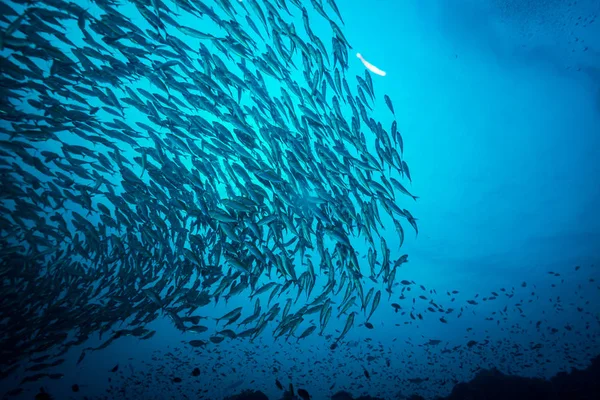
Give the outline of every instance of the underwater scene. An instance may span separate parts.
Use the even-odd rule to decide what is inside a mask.
[[[598,0],[1,0],[0,6],[0,399],[336,399],[600,399],[600,7]]]

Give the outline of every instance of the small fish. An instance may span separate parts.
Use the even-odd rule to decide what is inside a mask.
[[[209,339],[212,343],[217,344],[222,342],[225,338],[222,336],[211,336]]]
[[[367,321],[369,320],[377,308],[380,302],[381,296],[381,292],[379,289],[375,294],[371,309],[368,318],[367,316]]]
[[[196,333],[202,333],[207,331],[208,329],[208,327],[200,325],[195,325],[185,329],[188,331]]]
[[[389,96],[387,94],[383,96],[386,104],[394,116],[395,116],[395,113],[393,105],[391,100]]]
[[[385,71],[383,71],[375,66],[366,61],[360,53],[357,53],[357,56],[368,70],[380,76],[385,76],[387,75]]]
[[[368,379],[370,380],[370,375],[366,368],[363,367],[364,376]]]
[[[83,360],[84,359],[86,354],[83,350],[76,364],[79,365]]]
[[[309,400],[311,397],[309,393],[304,389],[299,388],[297,391],[298,396],[304,400]]]

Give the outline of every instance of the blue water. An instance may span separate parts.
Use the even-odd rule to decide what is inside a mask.
[[[273,340],[271,327],[252,343],[246,339],[227,340],[198,350],[182,342],[209,335],[179,332],[164,315],[146,327],[158,331],[151,340],[123,337],[102,351],[89,352],[81,364],[75,364],[83,348],[103,343],[97,336],[66,354],[67,361],[55,370],[66,375],[60,380],[45,380],[28,385],[23,398],[32,398],[41,386],[57,398],[182,398],[204,390],[206,398],[219,399],[247,388],[261,390],[273,399],[282,396],[274,381],[307,389],[315,399],[323,399],[340,390],[389,398],[416,393],[429,397],[448,394],[455,382],[471,379],[479,368],[496,367],[504,372],[527,376],[547,377],[574,367],[583,368],[600,350],[600,74],[600,21],[583,24],[600,13],[597,1],[538,1],[466,0],[455,1],[339,0],[338,5],[345,22],[344,33],[352,46],[348,80],[365,72],[356,52],[388,74],[384,77],[372,76],[377,99],[372,116],[387,128],[394,121],[382,98],[385,93],[392,98],[413,182],[409,189],[420,199],[403,198],[401,205],[418,218],[419,236],[406,223],[403,249],[392,228],[385,234],[393,259],[408,253],[409,261],[396,274],[396,281],[415,281],[400,302],[401,285],[395,287],[390,300],[381,283],[382,301],[371,319],[375,329],[366,330],[362,311],[341,345],[332,352],[331,341],[316,333],[303,340]],[[225,303],[222,299],[199,310],[199,315],[217,317],[241,305],[249,316],[254,304],[247,291]],[[345,290],[334,297],[334,314],[325,333],[337,337],[347,318],[335,318]],[[311,25],[329,51],[331,30],[311,9]],[[24,376],[22,371],[0,383],[5,390],[13,389]],[[126,111],[127,122],[143,121],[144,116],[132,107]],[[192,18],[183,14],[178,22],[208,32]],[[429,301],[455,312],[448,314],[428,311]],[[101,12],[92,2],[76,0],[96,16]],[[367,253],[363,241],[352,242],[361,257]],[[130,3],[117,7],[124,14],[134,11]],[[157,91],[149,82],[135,82],[136,86]],[[131,148],[123,147],[125,157],[139,156]],[[199,378],[189,376],[195,366],[203,370]],[[278,82],[269,79],[269,88],[277,93]],[[76,20],[67,22],[66,29],[77,30]],[[260,295],[264,312],[269,295]],[[396,313],[390,303],[399,303],[403,308]],[[410,318],[410,312],[423,315],[423,320]],[[318,313],[305,318],[318,324]],[[81,386],[78,394],[71,391],[73,383]],[[182,377],[183,383],[171,383],[174,376]],[[438,345],[425,345],[431,340],[441,340]],[[423,384],[408,380],[429,378]],[[363,367],[369,371],[370,379],[364,378]],[[465,345],[471,340],[478,342],[472,348]],[[118,363],[118,373],[109,372]],[[295,309],[306,299],[304,293]]]

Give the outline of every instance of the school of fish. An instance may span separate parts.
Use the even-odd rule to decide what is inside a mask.
[[[0,3],[1,48],[0,205],[1,342],[0,370],[2,379],[14,372],[25,358],[40,365],[25,382],[49,375],[42,372],[63,362],[63,354],[97,334],[106,335],[101,346],[86,348],[77,361],[127,335],[147,339],[156,333],[145,326],[164,315],[181,331],[208,335],[188,341],[193,348],[232,338],[255,339],[269,330],[276,337],[300,339],[326,332],[331,317],[343,319],[343,331],[331,341],[334,349],[354,325],[359,314],[368,322],[383,298],[399,284],[395,279],[408,256],[389,248],[383,237],[385,219],[403,246],[406,226],[418,233],[417,220],[405,206],[417,198],[406,187],[412,181],[390,96],[376,96],[370,71],[353,77],[348,75],[350,45],[343,32],[344,23],[334,0],[249,0],[241,2],[226,0],[138,0],[118,1],[12,0]],[[201,324],[204,307],[238,297],[252,298],[252,305],[230,308],[218,318],[219,332]],[[310,18],[322,18],[331,28],[330,44],[312,31]],[[383,107],[390,121],[378,122],[370,115]],[[319,313],[318,325],[307,322],[307,316]],[[343,302],[336,304],[330,298],[343,292]],[[183,15],[199,24],[184,26]],[[369,250],[363,255],[356,250],[356,243]]]

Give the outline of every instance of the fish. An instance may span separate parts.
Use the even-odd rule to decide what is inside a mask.
[[[305,329],[305,330],[297,339],[298,343],[300,340],[301,339],[303,339],[307,337],[311,334],[316,330],[316,326],[314,325],[312,325]]]
[[[308,400],[312,398],[311,397],[307,390],[300,388],[298,388],[297,391],[298,396],[302,399],[304,400]]]
[[[395,116],[395,113],[392,101],[390,97],[386,94],[385,93],[384,98],[385,102],[387,106],[394,116]]]
[[[381,297],[381,292],[379,289],[375,294],[371,308],[371,310],[367,318],[367,323],[379,305]]]
[[[44,1],[19,9],[6,5],[0,18],[3,80],[0,140],[0,166],[6,179],[0,180],[0,272],[11,284],[0,288],[7,310],[24,310],[20,313],[0,313],[16,346],[2,355],[9,374],[19,367],[48,375],[29,375],[25,383],[61,377],[52,370],[70,349],[83,344],[76,365],[85,367],[90,352],[102,351],[125,337],[148,341],[158,335],[148,325],[162,319],[182,333],[182,345],[192,351],[211,351],[244,340],[260,342],[266,335],[307,340],[316,330],[322,336],[333,335],[335,319],[347,319],[336,346],[354,326],[355,315],[373,302],[367,319],[371,319],[382,295],[362,279],[359,258],[370,250],[369,265],[374,285],[381,278],[391,293],[396,274],[389,269],[398,255],[378,260],[374,250],[382,238],[384,211],[393,215],[397,232],[407,223],[416,229],[416,218],[395,202],[412,181],[396,127],[388,135],[389,120],[375,120],[378,99],[369,70],[357,77],[348,74],[351,45],[337,1],[216,1],[134,2],[127,9],[117,2],[98,0],[87,9],[79,2]],[[211,29],[185,22],[187,17],[210,20]],[[369,131],[377,138],[377,150],[366,144]],[[28,357],[43,352],[49,358],[31,363]],[[316,35],[316,25],[328,24],[327,33]],[[90,337],[100,337],[100,344],[85,344]],[[124,374],[117,363],[111,376]],[[394,114],[389,95],[383,99]],[[219,307],[217,314],[209,312],[213,303]],[[343,292],[344,302],[332,300]],[[364,239],[368,248],[356,245]]]
[[[368,62],[364,58],[360,53],[357,53],[357,58],[359,58],[365,67],[370,71],[377,75],[381,76],[385,76],[387,75],[385,71],[381,70]],[[389,108],[389,103],[388,106]]]
[[[357,312],[353,312],[349,314],[345,324],[343,330],[340,335],[335,341],[336,345],[341,339],[343,339],[348,332],[354,324],[354,320],[356,313]]]
[[[187,331],[198,333],[202,333],[208,331],[209,328],[205,326],[197,325],[193,325],[195,326],[187,327],[186,330]]]
[[[206,345],[208,343],[202,340],[196,339],[197,340],[192,340],[188,342],[190,346],[195,347],[202,347]]]

